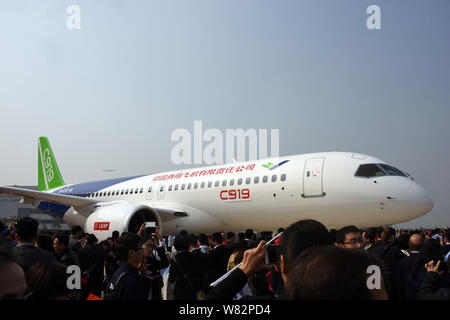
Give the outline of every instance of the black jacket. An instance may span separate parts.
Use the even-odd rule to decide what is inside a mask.
[[[218,245],[208,256],[209,263],[208,264],[208,280],[210,283],[215,281],[227,272],[227,266],[229,257],[231,253],[228,250],[226,246],[222,245]]]
[[[67,266],[75,265],[79,265],[79,261],[77,257],[73,251],[68,248],[66,248],[63,252],[56,257],[56,260],[61,263]]]
[[[176,300],[196,300],[196,291],[199,285],[200,281],[196,276],[197,274],[194,269],[198,266],[195,265],[195,258],[187,251],[179,251],[170,263],[168,283],[175,283],[173,291]]]
[[[385,263],[382,270],[386,291],[390,299],[396,299],[398,295],[397,294],[397,266],[400,260],[405,257],[399,248],[398,245],[390,243],[385,243],[380,240],[371,246],[368,251],[376,256],[381,259]]]
[[[192,262],[194,263],[195,267],[193,271],[195,275],[194,276],[197,282],[195,283],[197,291],[201,291],[208,292],[210,288],[209,285],[207,276],[208,266],[208,262],[209,254],[202,253],[199,248],[195,248],[190,253],[192,257]]]
[[[164,247],[158,247],[156,250],[159,257],[159,261],[158,259],[153,253],[153,251],[150,257],[146,258],[147,269],[150,273],[151,278],[152,277],[159,276],[161,270],[166,268],[169,266],[169,262],[167,257],[166,252]]]
[[[54,260],[52,253],[35,247],[31,244],[23,244],[15,247],[13,251],[16,257],[18,263],[21,267],[26,275],[29,269],[34,263],[44,261],[50,261]]]
[[[79,241],[76,238],[70,237],[68,248],[71,249],[78,257],[79,252],[81,249],[81,245]]]
[[[439,288],[438,282],[439,278],[438,274],[434,272],[428,272],[417,294],[417,298],[421,300],[450,300],[450,288]]]
[[[398,263],[397,270],[397,291],[398,299],[403,300],[416,300],[416,292],[410,287],[410,283],[408,277],[411,272],[412,268],[414,262],[417,257],[418,253],[411,253],[409,256],[403,259]]]
[[[120,266],[114,273],[111,280],[112,285],[118,287],[115,290],[117,294],[117,300],[146,300],[148,296],[147,292],[145,292],[145,287],[143,281],[145,281],[139,274],[138,269],[133,267],[126,262],[122,262]],[[121,280],[119,284],[116,283],[120,275],[125,272],[129,273],[124,276]]]
[[[88,245],[79,251],[78,259],[80,264],[80,268],[82,273],[88,271],[90,278],[94,277],[98,278],[102,278],[103,276],[104,263],[106,259],[106,255],[105,251],[101,248],[95,245]]]

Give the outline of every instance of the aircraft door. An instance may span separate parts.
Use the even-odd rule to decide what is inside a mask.
[[[306,160],[303,177],[303,191],[302,198],[317,197],[322,197],[326,195],[323,191],[323,170],[324,162],[325,158],[311,158]]]

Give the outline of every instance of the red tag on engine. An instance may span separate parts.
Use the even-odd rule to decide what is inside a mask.
[[[95,222],[94,225],[94,230],[109,230],[110,223],[108,222]]]

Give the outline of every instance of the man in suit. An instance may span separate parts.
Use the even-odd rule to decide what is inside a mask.
[[[412,234],[409,240],[409,256],[403,259],[398,263],[397,270],[397,286],[398,298],[401,300],[416,300],[415,291],[411,290],[409,285],[408,276],[410,273],[415,259],[419,252],[424,246],[424,240],[422,236],[418,234]]]
[[[81,236],[83,230],[82,229],[80,226],[74,226],[73,228],[72,226],[71,233],[68,248],[70,249],[78,256],[81,246],[80,242],[78,241]]]
[[[152,289],[151,300],[162,300],[161,290],[163,286],[163,279],[161,273],[161,271],[169,266],[169,262],[166,253],[164,245],[158,241],[158,236],[154,234],[148,235],[148,234],[143,236],[143,243],[145,264],[144,267],[145,273],[147,278],[152,279]]]
[[[213,233],[211,239],[212,244],[214,249],[210,254],[209,260],[208,281],[213,282],[219,278],[227,272],[226,270],[228,262],[229,257],[232,253],[228,251],[227,247],[222,244],[223,241],[220,233]]]
[[[56,235],[54,240],[53,241],[53,249],[55,252],[56,260],[61,263],[67,266],[76,265],[80,265],[78,258],[73,251],[69,249],[69,237],[66,233],[61,233]]]
[[[197,300],[196,292],[198,289],[198,285],[199,281],[197,277],[198,273],[196,271],[197,266],[195,264],[193,257],[189,251],[189,239],[187,235],[182,233],[175,237],[174,246],[177,251],[177,253],[170,262],[168,285],[173,287],[174,300]]]
[[[192,261],[196,267],[195,267],[194,271],[196,275],[195,278],[199,281],[195,284],[197,287],[197,291],[202,291],[206,293],[210,290],[209,285],[207,277],[208,266],[209,260],[209,254],[203,252],[197,247],[198,241],[198,237],[192,234],[189,237],[190,245],[189,250],[192,257]]]
[[[227,238],[226,244],[225,245],[227,248],[230,254],[233,252],[236,244],[236,236],[234,232],[228,232],[226,236]]]
[[[104,264],[107,258],[106,252],[102,248],[98,246],[98,240],[94,234],[89,234],[86,241],[87,245],[80,250],[78,255],[80,264],[80,268],[83,275],[87,278],[87,283],[82,285],[82,293],[81,300],[85,300],[91,292],[92,293],[100,297],[103,286],[104,274]]]
[[[13,251],[16,257],[18,265],[23,269],[25,275],[33,264],[37,262],[44,261],[50,261],[54,260],[53,255],[49,252],[35,247],[34,244],[37,238],[38,234],[38,221],[32,218],[28,217],[24,217],[18,221],[15,228],[16,228],[18,239],[18,243]]]

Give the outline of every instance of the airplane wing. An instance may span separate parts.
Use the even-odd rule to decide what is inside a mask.
[[[0,186],[0,194],[5,194],[15,196],[22,197],[22,202],[28,204],[33,204],[39,201],[43,201],[55,203],[73,207],[82,215],[88,217],[94,208],[98,206],[103,206],[114,205],[116,202],[106,201],[101,201],[94,199],[59,194],[55,193],[43,192],[28,189]],[[166,221],[190,215],[183,209],[175,207],[151,207],[160,214],[162,221]]]
[[[27,189],[12,187],[6,187],[0,186],[0,194],[6,194],[15,196],[22,197],[25,203],[31,203],[34,201],[45,201],[69,206],[78,207],[94,204],[102,201],[98,201],[98,200],[80,197],[59,194],[53,193],[43,192]]]

